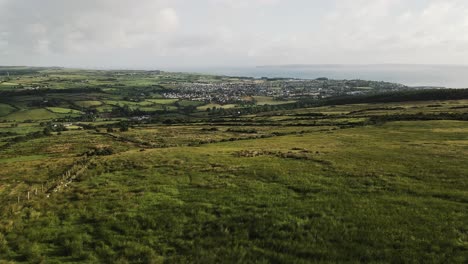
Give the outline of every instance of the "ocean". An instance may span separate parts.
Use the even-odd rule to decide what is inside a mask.
[[[468,66],[448,65],[291,65],[287,66],[273,66],[251,67],[218,67],[202,68],[180,69],[178,70],[192,72],[221,75],[252,77],[279,77],[290,78],[313,79],[321,77],[326,77],[332,79],[358,79],[378,81],[383,81],[399,83],[409,86],[429,86],[455,88],[468,88]]]

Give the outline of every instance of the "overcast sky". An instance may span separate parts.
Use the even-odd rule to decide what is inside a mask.
[[[124,68],[202,67],[221,66],[249,66],[279,64],[364,64],[387,63],[430,64],[468,64],[468,0],[78,0],[0,0],[0,65],[49,65],[81,67]]]

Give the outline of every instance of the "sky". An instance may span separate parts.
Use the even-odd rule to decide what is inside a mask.
[[[54,66],[100,68],[140,68],[149,69],[187,67],[247,67],[263,65],[310,64],[468,64],[468,0],[78,0],[0,0],[0,65]]]

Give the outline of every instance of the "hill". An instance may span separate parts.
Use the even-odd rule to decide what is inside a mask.
[[[65,86],[40,90],[13,90],[1,96],[0,152],[0,261],[31,263],[244,263],[379,262],[464,263],[468,258],[468,188],[466,179],[468,148],[468,101],[465,90],[437,90],[400,92],[320,99],[303,97],[283,104],[273,98],[257,97],[259,104],[238,103],[223,107],[215,103],[202,107],[205,102],[180,98],[163,98],[162,94],[182,88],[160,80],[148,85],[150,79],[159,79],[159,75],[143,73],[109,81],[109,86],[75,87],[71,78],[60,77]],[[107,79],[109,72],[78,73],[84,79]],[[171,79],[206,78],[168,73]]]

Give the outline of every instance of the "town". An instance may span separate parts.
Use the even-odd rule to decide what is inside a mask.
[[[240,78],[236,80],[227,82],[173,82],[169,84],[176,88],[169,92],[162,93],[164,97],[170,99],[182,99],[215,103],[224,104],[247,102],[251,101],[249,98],[253,96],[266,96],[275,98],[277,100],[294,100],[306,97],[320,99],[336,96],[351,95],[356,95],[379,92],[405,90],[410,88],[404,85],[386,82],[355,80],[333,80],[326,78],[319,78],[311,80],[301,79],[276,79],[263,78],[259,79],[247,78]]]

